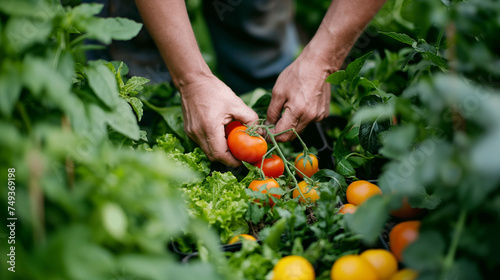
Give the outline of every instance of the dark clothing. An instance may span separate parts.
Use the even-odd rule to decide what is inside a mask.
[[[203,13],[209,29],[217,60],[217,71],[220,75],[222,80],[234,91],[239,94],[247,92],[259,87],[271,89],[278,76],[294,59],[299,49],[299,39],[293,19],[293,0],[204,0],[203,5]],[[131,75],[145,76],[155,82],[167,81],[171,79],[160,55],[150,35],[144,27],[137,37],[129,41],[115,41],[107,48],[108,53],[97,54],[104,58],[110,60],[123,60],[129,67]],[[107,0],[102,16],[125,17],[142,23],[142,21],[133,0]],[[93,2],[103,2],[103,0]]]
[[[203,11],[211,36],[216,53],[217,61],[217,68],[223,79],[236,93],[242,93],[252,90],[256,87],[272,88],[278,76],[294,59],[299,50],[299,38],[293,19],[293,0],[216,0],[214,1],[203,1]]]

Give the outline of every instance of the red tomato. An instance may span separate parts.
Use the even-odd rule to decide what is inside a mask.
[[[297,174],[300,178],[303,178],[302,172],[303,173],[308,177],[310,177],[319,170],[317,157],[313,154],[309,154],[307,155],[309,156],[305,157],[303,152],[296,157],[295,162],[295,168],[298,169]]]
[[[243,126],[241,122],[237,121],[233,121],[231,122],[225,126],[225,137],[227,138],[231,131],[235,128],[241,126]]]
[[[275,179],[271,178],[267,178],[263,180],[253,180],[248,187],[252,190],[255,191],[259,191],[264,194],[265,194],[272,188],[279,188],[279,184],[278,183]],[[269,205],[272,206],[275,204],[270,196],[269,201]],[[277,198],[281,198],[281,195],[275,194],[269,194]],[[265,201],[263,204],[266,205]]]
[[[265,158],[263,164],[260,160],[252,165],[261,168],[261,163],[262,165],[262,169],[263,171],[265,176],[268,177],[276,178],[282,175],[283,175],[285,167],[284,164],[283,160],[278,156],[274,154],[269,158]]]
[[[257,134],[253,135],[248,134],[245,130],[241,130],[237,127],[230,133],[227,139],[228,146],[230,151],[235,158],[241,161],[248,162],[252,164],[261,160],[267,151],[267,143],[263,137]]]

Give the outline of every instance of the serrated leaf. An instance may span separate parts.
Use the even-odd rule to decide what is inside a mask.
[[[372,52],[371,51],[366,54],[358,58],[349,64],[346,69],[346,78],[348,81],[352,81],[356,78],[368,57],[371,56]]]
[[[423,53],[425,52],[436,53],[437,51],[435,47],[429,44],[424,40],[423,39],[419,39],[419,41],[412,44],[412,47],[417,51]]]
[[[435,65],[439,67],[441,70],[445,71],[448,69],[448,65],[446,60],[443,58],[433,53],[429,52],[428,52],[421,53],[425,59],[431,62]]]
[[[146,78],[142,77],[134,76],[129,79],[124,86],[121,93],[129,95],[134,95],[138,93],[136,92],[141,90],[143,85],[148,83],[150,80]]]
[[[105,44],[110,44],[112,40],[129,40],[136,36],[142,28],[142,24],[136,22],[132,20],[124,18],[114,17],[116,18],[94,18],[88,22],[86,27],[87,35],[90,39],[95,39],[100,41]]]
[[[115,77],[114,75],[107,66],[101,63],[92,63],[87,66],[84,71],[87,76],[89,83],[90,87],[96,95],[104,104],[110,108],[114,108],[118,103],[119,99],[119,93]]]
[[[406,34],[402,33],[390,32],[380,32],[380,33],[388,36],[398,41],[409,45],[412,45],[417,41],[415,40]]]
[[[135,97],[127,97],[126,99],[128,103],[132,106],[133,109],[136,114],[138,121],[141,121],[143,114],[143,104],[141,100],[139,98]]]
[[[340,85],[345,79],[346,81],[347,74],[345,70],[340,70],[331,74],[327,77],[326,82],[327,82],[334,85]]]

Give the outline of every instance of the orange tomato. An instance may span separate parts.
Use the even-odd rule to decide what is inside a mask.
[[[245,126],[240,126],[233,129],[229,134],[227,140],[227,144],[230,151],[233,156],[237,159],[241,161],[245,161],[249,163],[254,163],[261,160],[267,151],[267,143],[265,139],[260,135],[252,133],[247,132]]]
[[[304,174],[308,177],[310,177],[319,170],[318,161],[317,157],[313,154],[308,154],[308,157],[304,156],[304,153],[300,153],[295,159],[294,165],[297,170],[297,175],[301,178],[303,178],[303,174]]]
[[[398,263],[396,259],[392,253],[386,250],[382,249],[368,249],[361,253],[360,256],[370,263],[376,270],[378,275],[381,280],[388,280],[397,272],[398,268]]]
[[[261,179],[257,180],[253,180],[248,187],[252,190],[255,191],[260,191],[261,193],[265,194],[272,188],[279,188],[279,184],[278,183],[275,179],[271,178],[267,178],[262,180]],[[269,199],[269,205],[272,206],[275,204],[271,197]],[[277,198],[281,198],[281,195],[275,194],[269,194]],[[263,204],[265,205],[265,201]]]
[[[389,234],[389,238],[390,248],[391,251],[399,262],[403,262],[402,254],[405,249],[409,244],[413,242],[418,238],[419,230],[421,223],[420,221],[406,221],[400,223],[393,227]]]
[[[230,241],[226,244],[233,244],[239,242],[243,239],[254,241],[256,241],[256,238],[251,235],[247,234],[239,234],[230,239]]]
[[[418,273],[415,271],[411,269],[406,268],[400,270],[389,279],[392,280],[413,280],[417,279]]]
[[[292,195],[293,198],[300,197],[299,200],[301,203],[305,203],[307,199],[314,203],[320,196],[319,197],[319,192],[317,190],[317,186],[311,188],[306,181],[302,181],[298,183],[298,187],[299,189],[294,189]],[[302,197],[300,194],[300,192],[304,195]]]
[[[409,203],[407,197],[404,197],[402,202],[402,206],[398,209],[392,210],[390,212],[391,215],[397,218],[408,220],[409,219],[414,219],[418,217],[422,214],[424,210],[419,208],[412,208]]]
[[[343,205],[342,205],[339,210],[339,213],[345,214],[347,213],[354,214],[357,208],[357,206],[353,204],[347,203]]]
[[[345,255],[336,260],[332,267],[330,275],[331,280],[380,280],[375,269],[370,263],[363,258],[357,255]]]
[[[272,280],[315,280],[315,273],[314,269],[312,265],[308,260],[303,257],[295,255],[291,255],[282,258],[277,262],[273,269],[273,273]]]
[[[347,187],[346,194],[347,201],[352,204],[356,205],[360,205],[369,198],[375,195],[379,195],[383,193],[376,185],[364,180],[359,180],[353,182]]]

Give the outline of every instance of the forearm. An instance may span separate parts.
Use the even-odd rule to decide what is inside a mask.
[[[315,35],[303,51],[304,56],[315,60],[322,69],[328,73],[336,71],[343,62],[350,50],[369,22],[387,0],[332,0],[332,1],[322,22]]]
[[[136,4],[143,19],[145,25],[155,42],[168,68],[173,79],[174,84],[182,91],[184,86],[199,77],[208,76],[212,74],[208,66],[205,62],[199,50],[197,42],[193,32],[187,12],[184,0],[135,0]]]

